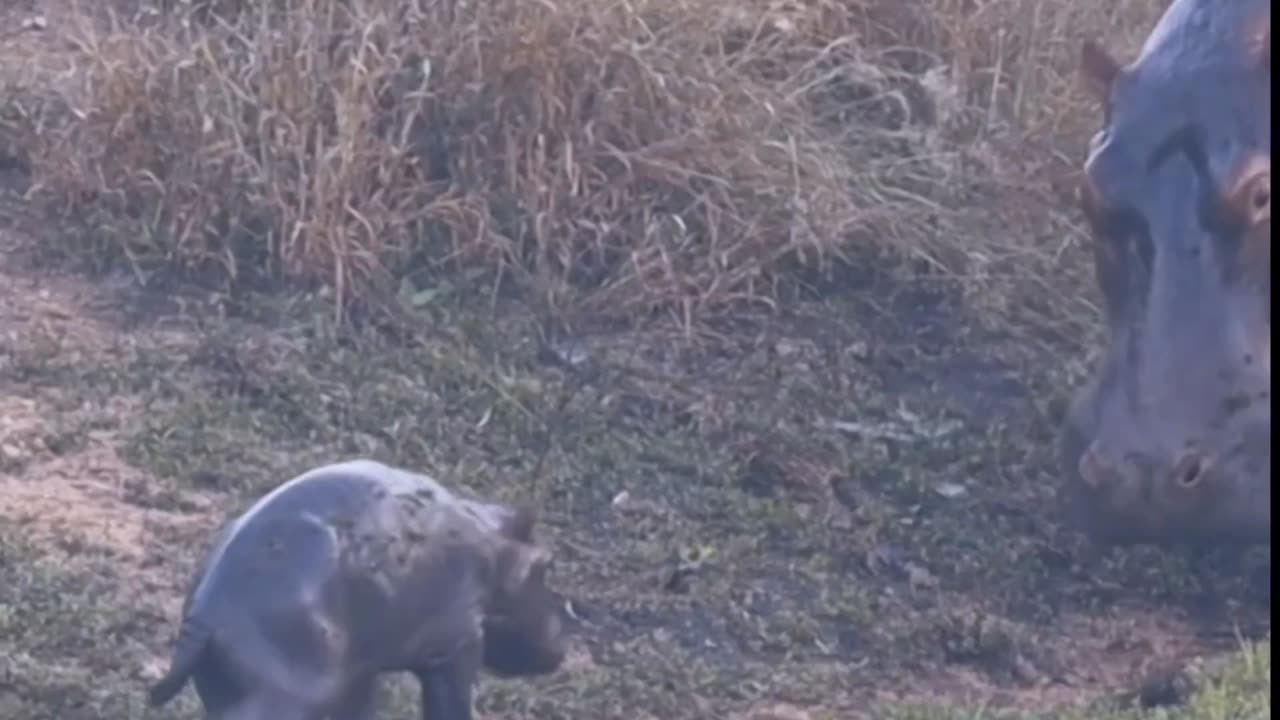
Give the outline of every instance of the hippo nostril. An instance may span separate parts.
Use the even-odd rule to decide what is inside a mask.
[[[1183,488],[1191,488],[1196,486],[1200,481],[1207,466],[1207,459],[1194,451],[1183,456],[1175,466],[1174,473],[1176,482]]]

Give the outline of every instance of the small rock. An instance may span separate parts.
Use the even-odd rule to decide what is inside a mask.
[[[812,720],[813,716],[808,712],[792,705],[779,704],[764,708],[750,710],[741,720]]]
[[[907,572],[909,585],[914,590],[936,589],[938,586],[938,579],[924,567],[915,563],[909,562],[904,566]]]
[[[787,358],[799,353],[802,350],[798,344],[785,340],[780,340],[775,345],[775,351],[778,356],[782,358]]]
[[[871,356],[870,348],[866,342],[859,341],[850,345],[845,348],[845,353],[854,358],[860,360],[866,360]]]

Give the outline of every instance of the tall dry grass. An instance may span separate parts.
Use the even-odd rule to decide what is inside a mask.
[[[1082,39],[1096,35],[1132,47],[1164,4],[1137,0],[734,0],[165,0],[152,12],[118,16],[96,5],[58,4],[45,28],[74,72],[30,74],[5,89],[2,132],[33,170],[31,197],[49,212],[81,222],[71,241],[81,253],[124,258],[140,276],[177,269],[234,284],[270,277],[319,284],[334,290],[338,311],[365,299],[383,300],[435,273],[517,287],[548,309],[624,319],[666,310],[691,323],[751,303],[768,304],[796,266],[820,266],[867,247],[924,259],[938,269],[977,276],[998,266],[1046,270],[1064,238],[1027,238],[1068,182],[1092,116],[1073,80],[1075,54]]]

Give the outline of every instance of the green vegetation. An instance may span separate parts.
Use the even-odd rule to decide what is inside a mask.
[[[1033,715],[980,710],[939,711],[934,709],[911,709],[888,712],[883,720],[1033,720],[1153,720],[1231,720],[1243,718],[1270,718],[1270,640],[1261,643],[1249,644],[1227,662],[1219,662],[1210,670],[1198,667],[1193,671],[1194,681],[1187,675],[1176,679],[1187,685],[1194,682],[1198,691],[1179,706],[1146,712],[1100,705],[1053,715],[1037,714]]]

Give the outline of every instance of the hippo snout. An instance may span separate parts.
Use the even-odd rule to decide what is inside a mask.
[[[1086,440],[1082,433],[1068,429],[1065,458],[1070,477],[1067,490],[1068,510],[1075,523],[1098,541],[1118,544],[1177,541],[1267,542],[1270,536],[1270,414],[1259,414],[1221,429],[1206,440],[1175,443],[1168,436],[1139,432],[1151,426],[1110,427]]]

